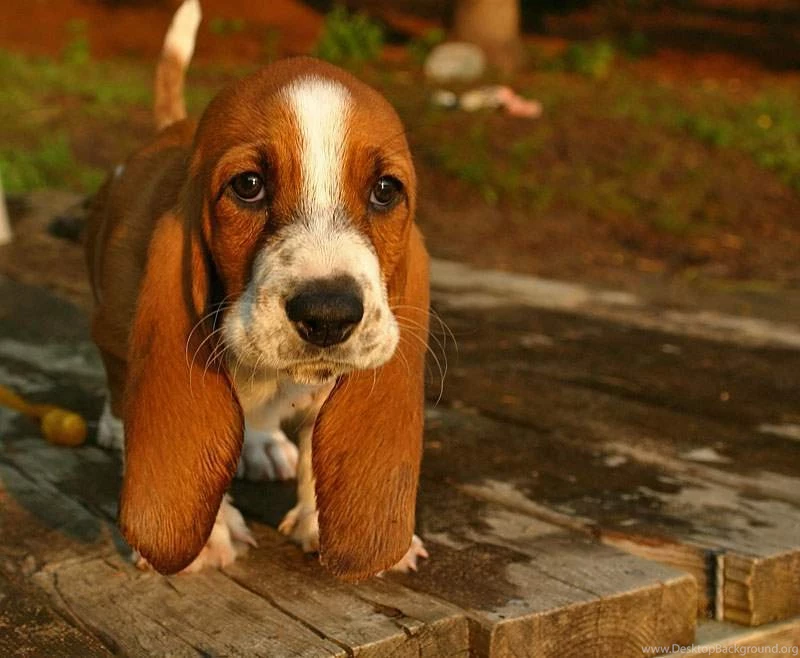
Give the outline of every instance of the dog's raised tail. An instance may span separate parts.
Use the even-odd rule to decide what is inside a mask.
[[[165,37],[161,55],[156,71],[154,95],[154,113],[156,126],[159,130],[186,117],[186,109],[184,99],[184,85],[185,73],[193,54],[197,31],[202,15],[199,0],[184,0],[174,15]]]

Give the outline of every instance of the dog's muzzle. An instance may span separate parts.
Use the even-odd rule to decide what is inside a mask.
[[[349,277],[325,279],[310,282],[286,302],[285,309],[287,316],[303,340],[316,346],[325,348],[345,342],[350,336],[362,320],[364,312],[362,297],[355,281]]]

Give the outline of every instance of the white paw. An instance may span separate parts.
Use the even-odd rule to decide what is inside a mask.
[[[140,555],[138,551],[134,550],[131,554],[130,559],[134,564],[136,568],[142,571],[150,571],[152,568],[148,561]]]
[[[106,399],[101,416],[98,422],[97,441],[101,447],[119,450],[124,450],[124,429],[122,420],[113,415],[108,399]]]
[[[189,566],[180,573],[195,573],[206,567],[222,568],[232,563],[237,556],[245,552],[247,546],[256,546],[255,540],[247,527],[241,514],[231,503],[231,498],[227,494],[223,500],[210,536],[201,552]]]
[[[255,481],[274,480],[288,480],[296,477],[299,452],[297,446],[289,440],[283,432],[279,430],[269,433],[250,430],[246,430],[242,454],[237,471],[237,477]]]
[[[245,552],[247,546],[256,546],[255,540],[247,527],[241,514],[231,503],[230,497],[226,495],[223,500],[207,543],[192,563],[179,573],[184,574],[196,573],[207,567],[222,568],[229,565],[235,561],[236,557]],[[137,568],[141,570],[147,570],[151,568],[149,563],[134,550],[132,560]]]
[[[319,535],[318,514],[316,509],[299,504],[289,511],[279,525],[278,530],[301,546],[302,550],[307,553],[319,551]]]
[[[424,547],[422,540],[417,535],[413,535],[411,544],[407,552],[399,562],[388,570],[405,573],[412,571],[417,571],[419,558],[423,558],[427,559],[430,556]]]

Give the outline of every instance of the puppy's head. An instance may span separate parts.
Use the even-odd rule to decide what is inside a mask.
[[[314,459],[323,562],[339,575],[356,579],[389,567],[401,557],[411,541],[421,441],[423,365],[427,326],[427,258],[413,221],[416,180],[404,132],[394,111],[379,94],[337,68],[309,58],[281,61],[233,85],[212,101],[197,129],[186,174],[180,210],[157,221],[131,336],[131,371],[126,393],[126,470],[120,517],[125,536],[159,571],[178,571],[198,553],[209,534],[219,502],[232,477],[241,444],[242,418],[229,372],[256,372],[283,373],[304,383],[339,382],[323,408],[314,435]]]
[[[351,371],[374,368],[388,361],[397,347],[399,328],[389,304],[387,285],[408,239],[414,207],[415,175],[401,124],[391,106],[375,91],[336,68],[312,59],[286,60],[236,84],[213,101],[199,126],[191,171],[201,187],[205,210],[204,228],[224,296],[222,336],[230,362],[251,369],[280,370],[301,382],[318,383]]]

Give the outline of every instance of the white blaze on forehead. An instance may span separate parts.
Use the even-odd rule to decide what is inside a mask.
[[[303,180],[301,210],[309,219],[324,220],[333,218],[333,212],[341,201],[341,174],[343,166],[348,118],[352,101],[348,90],[337,82],[319,77],[307,77],[296,81],[287,87],[284,93],[295,116],[300,133],[301,147],[301,164]]]

